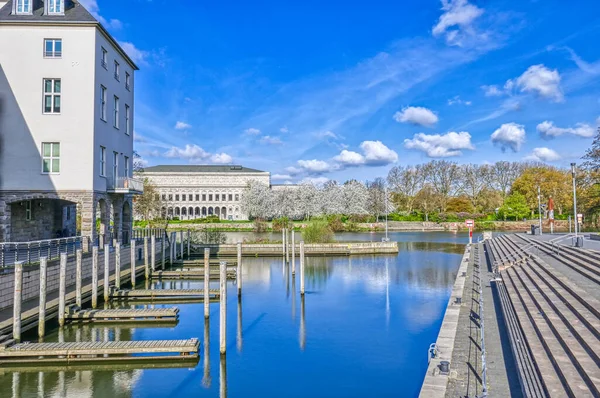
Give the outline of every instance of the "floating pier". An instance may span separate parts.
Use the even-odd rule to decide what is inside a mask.
[[[204,291],[201,289],[152,289],[130,290],[121,290],[113,289],[110,293],[110,300],[119,300],[132,301],[137,300],[168,301],[180,299],[188,301],[192,299],[196,299],[200,300],[204,299]],[[211,289],[209,292],[209,298],[218,298],[220,293],[218,289]]]
[[[0,367],[16,364],[21,366],[28,363],[35,364],[42,364],[46,363],[55,364],[69,364],[74,363],[118,361],[123,362],[141,362],[195,358],[199,358],[199,341],[195,338],[185,340],[159,340],[137,341],[87,342],[43,343],[32,343],[10,344],[0,343]],[[3,336],[6,343],[7,336]]]
[[[83,310],[76,306],[69,306],[66,311],[65,316],[66,320],[70,322],[114,323],[129,323],[160,322],[158,323],[171,322],[176,323],[178,320],[179,312],[178,308],[133,309],[105,309],[101,310],[87,309]]]
[[[204,280],[205,276],[205,273],[203,268],[199,269],[189,270],[180,270],[158,271],[152,274],[152,279],[175,280],[187,280],[189,279]],[[210,280],[219,280],[220,276],[217,267],[213,270],[209,269],[210,273],[209,276]],[[227,279],[236,279],[236,268],[232,268],[227,270]]]

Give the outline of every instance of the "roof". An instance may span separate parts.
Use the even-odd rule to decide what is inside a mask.
[[[143,168],[145,173],[266,173],[263,171],[236,165],[156,165],[158,166],[147,167]]]
[[[65,0],[65,4],[64,15],[52,15],[44,14],[44,2],[33,0],[33,11],[31,15],[23,14],[16,15],[12,13],[13,5],[14,0],[8,0],[6,4],[0,8],[0,23],[36,23],[59,24],[96,24],[100,30],[117,50],[135,70],[140,70],[129,56],[98,20],[77,0]]]

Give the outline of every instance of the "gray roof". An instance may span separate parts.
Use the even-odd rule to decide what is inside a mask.
[[[144,172],[155,173],[266,173],[263,171],[236,165],[156,165],[158,166],[146,167],[144,168]]]
[[[44,14],[44,5],[42,1],[33,1],[33,11],[32,15],[12,15],[13,0],[9,0],[4,7],[0,8],[0,21],[30,21],[75,22],[98,22],[77,0],[65,0],[65,10],[64,15],[48,15]]]

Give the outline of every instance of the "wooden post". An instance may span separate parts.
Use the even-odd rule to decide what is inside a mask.
[[[92,308],[95,309],[97,308],[97,304],[98,282],[98,246],[93,246],[92,249]]]
[[[220,265],[220,353],[225,355],[226,351],[226,325],[227,303],[227,262],[221,260]]]
[[[209,294],[210,274],[210,249],[205,247],[204,254],[204,314],[205,318],[209,318],[209,302],[210,298]]]
[[[146,235],[143,242],[144,246],[143,250],[144,256],[144,260],[145,278],[149,280],[149,267],[148,248],[148,238]]]
[[[285,232],[285,254],[286,264],[289,264],[289,231],[286,227]]]
[[[45,319],[46,305],[47,283],[47,257],[40,257],[40,281],[39,304],[39,310],[38,331],[38,335],[41,340],[45,335]]]
[[[165,268],[165,233],[163,233],[161,237],[161,248],[162,254],[161,269],[164,270]]]
[[[106,244],[104,248],[104,287],[103,285],[104,291],[104,300],[105,304],[108,303],[109,295],[109,287],[110,267],[109,269],[110,263],[110,248],[108,244]]]
[[[170,246],[169,244],[170,260],[170,265],[172,268],[174,261],[174,255],[175,237],[174,233],[171,233]]]
[[[188,260],[190,256],[191,242],[191,233],[189,228],[187,231],[187,256]]]
[[[285,257],[285,229],[282,229],[282,256]]]
[[[58,315],[59,327],[64,327],[65,319],[66,281],[67,253],[61,253],[60,258],[59,283],[59,296]]]
[[[156,256],[156,249],[155,251],[156,245],[156,240],[155,235],[152,235],[151,238],[151,272],[155,272]]]
[[[294,229],[292,229],[291,234],[291,248],[292,254],[291,258],[292,264],[292,275],[295,275],[295,233]]]
[[[135,289],[136,281],[136,257],[135,253],[136,247],[136,242],[133,238],[130,242],[130,277],[132,288]]]
[[[82,306],[82,250],[78,249],[76,253],[76,304],[80,309]]]
[[[183,262],[184,254],[184,238],[183,231],[180,231],[180,256]]]
[[[241,297],[242,291],[242,242],[238,242],[237,245],[237,273],[236,277],[237,287],[238,297]]]
[[[120,290],[121,284],[121,246],[120,242],[117,242],[115,246],[115,287]]]
[[[302,296],[305,294],[305,264],[304,241],[301,241],[300,244],[300,292]]]
[[[14,291],[13,314],[13,339],[19,343],[21,339],[21,317],[22,295],[23,267],[23,261],[19,261],[15,263],[14,272]]]

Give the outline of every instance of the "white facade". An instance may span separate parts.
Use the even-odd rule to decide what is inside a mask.
[[[144,176],[150,180],[159,193],[162,203],[162,216],[169,217],[176,217],[183,220],[201,218],[214,215],[224,220],[247,220],[248,218],[241,208],[241,201],[244,190],[250,181],[257,181],[270,186],[270,173],[246,168],[239,166],[156,166],[145,169]]]
[[[11,218],[11,206],[22,205],[24,200],[62,200],[65,206],[76,206],[81,220],[81,234],[95,236],[95,218],[97,213],[102,213],[102,225],[106,229],[111,220],[115,227],[115,232],[120,231],[123,211],[130,213],[131,195],[140,191],[136,181],[132,180],[133,142],[134,78],[135,65],[106,31],[77,1],[59,1],[59,14],[50,14],[43,1],[33,1],[31,13],[15,13],[15,2],[0,2],[0,160],[0,239],[9,241],[23,228],[41,229],[34,219],[21,220],[16,224]],[[102,120],[101,86],[106,88],[106,119]],[[118,128],[114,127],[114,96],[119,97]],[[120,72],[119,81],[114,76],[114,61],[119,62]],[[106,68],[103,63],[103,48],[106,52]],[[105,161],[101,160],[102,153],[101,147],[105,148]],[[38,208],[44,208],[44,203],[38,203]],[[126,87],[126,74],[130,84]],[[56,237],[45,235],[39,238]],[[32,232],[32,240],[37,232]]]

